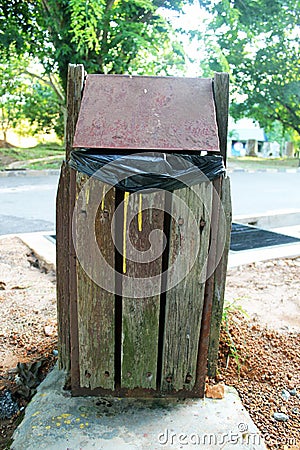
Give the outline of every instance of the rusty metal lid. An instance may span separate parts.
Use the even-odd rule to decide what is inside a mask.
[[[123,150],[165,150],[182,151],[186,150],[197,151],[203,150],[210,151],[219,151],[219,143],[211,79],[163,77],[128,76],[120,75],[88,75],[85,82],[80,110],[74,137],[73,148],[95,148]]]

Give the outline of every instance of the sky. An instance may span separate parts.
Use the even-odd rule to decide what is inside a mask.
[[[176,12],[168,10],[164,10],[163,13],[164,17],[170,19],[173,25],[186,31],[196,30],[203,31],[205,30],[205,20],[209,17],[207,12],[200,8],[199,1],[195,0],[193,5],[187,5],[183,8],[183,12],[180,14]],[[181,40],[182,40],[185,50],[188,56],[196,60],[194,64],[187,61],[185,76],[201,76],[202,72],[200,66],[200,60],[203,55],[199,49],[199,42],[195,41],[191,43],[188,37],[182,36]]]

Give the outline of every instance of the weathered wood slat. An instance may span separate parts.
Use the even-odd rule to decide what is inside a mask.
[[[75,172],[68,168],[65,163],[62,166],[57,198],[57,227],[56,231],[57,239],[57,287],[57,300],[58,322],[60,349],[60,366],[66,370],[73,370],[74,366],[73,361],[77,359],[71,355],[75,352],[72,348],[72,334],[76,335],[77,324],[75,323],[76,317],[76,288],[75,284],[76,274],[76,265],[74,248],[72,240],[72,214],[75,202]],[[83,65],[69,65],[67,92],[67,115],[65,137],[66,157],[66,161],[68,161],[73,141],[74,132],[79,110],[84,77],[84,70]]]
[[[125,194],[124,205],[125,212],[124,217],[124,226],[129,227],[128,239],[123,244],[123,271],[125,276],[129,278],[127,286],[131,286],[135,295],[143,298],[123,298],[122,313],[122,369],[121,386],[130,389],[137,387],[144,388],[156,388],[156,376],[157,362],[160,295],[147,296],[135,282],[135,278],[143,278],[147,279],[158,274],[158,278],[155,282],[159,292],[160,287],[162,263],[163,241],[158,238],[153,241],[156,245],[151,248],[155,251],[156,259],[151,253],[147,256],[149,263],[140,261],[147,261],[143,257],[150,247],[149,236],[152,230],[163,230],[164,210],[164,192],[157,193],[143,194],[136,193],[129,196]],[[133,214],[135,216],[130,224],[130,218]],[[142,258],[139,258],[139,251]]]
[[[203,183],[196,186],[179,190],[174,192],[189,209],[185,209],[178,201],[172,203],[172,216],[176,221],[172,220],[170,239],[169,264],[167,285],[169,284],[172,272],[171,266],[178,257],[181,270],[186,270],[187,274],[183,280],[166,293],[166,311],[163,350],[161,387],[163,391],[170,391],[183,389],[192,390],[194,386],[196,377],[196,367],[199,337],[203,303],[206,269],[210,230],[210,224],[212,189],[211,183]],[[186,248],[186,243],[189,239],[195,247],[199,245],[196,259],[193,267],[189,269],[191,254]],[[198,229],[190,226],[194,214]],[[198,243],[196,236],[200,229],[201,231]],[[199,198],[205,199],[205,207]]]
[[[67,162],[70,157],[70,153],[72,149],[76,125],[80,108],[81,102],[84,79],[85,75],[84,66],[80,64],[76,65],[70,63],[68,67],[67,90],[67,108],[66,129],[65,136],[66,158]]]
[[[76,252],[75,254],[72,232],[72,220],[76,199],[76,172],[72,169],[70,169],[69,188],[69,195],[67,207],[69,216],[67,225],[69,232],[68,242],[69,246],[69,259],[68,263],[69,273],[70,330],[71,373],[71,383],[73,387],[79,387],[79,365],[78,342],[77,300]],[[66,151],[66,161],[68,162],[72,148],[75,129],[79,111],[84,79],[84,69],[83,65],[69,65],[68,71],[67,90],[67,114],[65,139]]]
[[[115,206],[115,190],[99,181],[81,174],[77,174],[77,208],[78,214],[76,222],[76,246],[79,250],[80,256],[84,252],[84,261],[79,257],[80,261],[84,262],[84,267],[77,261],[77,270],[78,338],[79,358],[80,387],[88,387],[92,389],[99,387],[110,389],[114,389],[114,352],[115,348],[114,335],[114,293],[106,291],[98,284],[105,285],[100,276],[106,276],[106,271],[102,272],[97,245],[91,244],[90,233],[95,233],[96,240],[103,257],[113,270],[115,262],[114,253],[114,245],[111,233],[111,224]],[[111,278],[110,288],[114,291],[114,277]],[[84,188],[83,194],[79,194],[83,186],[88,181]]]
[[[56,201],[56,239],[57,243],[56,248],[57,290],[57,303],[58,325],[58,337],[59,365],[60,369],[70,371],[70,313],[69,308],[70,304],[69,281],[69,230],[67,225],[69,221],[69,211],[68,207],[69,199],[69,189],[70,171],[64,162],[61,169]]]
[[[204,397],[205,383],[207,372],[207,362],[209,342],[210,329],[212,310],[214,291],[214,274],[216,267],[217,255],[218,233],[220,209],[221,202],[220,197],[222,179],[221,177],[213,180],[212,210],[211,219],[210,242],[210,246],[207,264],[207,271],[204,295],[203,313],[202,318],[197,363],[197,370],[195,392],[200,397]]]
[[[213,83],[214,98],[215,100],[216,114],[218,129],[220,149],[220,152],[223,157],[224,163],[226,167],[227,153],[227,144],[228,122],[229,95],[229,73],[215,73]]]
[[[230,189],[230,180],[228,177],[223,180],[221,195],[221,202],[224,214],[220,214],[218,240],[218,252],[222,254],[214,275],[214,291],[210,332],[210,336],[208,358],[208,376],[215,377],[217,365],[221,323],[223,310],[225,291],[226,275],[229,249],[230,245],[230,234],[232,218],[231,198]]]

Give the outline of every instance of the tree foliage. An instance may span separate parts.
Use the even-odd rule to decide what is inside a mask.
[[[213,2],[199,0],[201,6],[205,7],[212,15],[212,20],[209,26],[209,31],[205,38],[209,48],[210,69],[215,70],[229,70],[233,87],[231,113],[234,118],[250,117],[259,121],[266,129],[270,128],[275,121],[279,121],[286,130],[294,130],[300,134],[300,82],[299,27],[299,0],[218,0]]]
[[[8,60],[0,64],[0,127],[5,141],[7,141],[7,131],[11,128],[20,128],[25,119],[31,128],[26,130],[32,134],[36,132],[47,133],[54,129],[59,137],[63,135],[63,112],[57,96],[52,88],[52,80],[44,78],[34,72],[29,72],[30,61],[18,58],[12,57]]]
[[[38,58],[49,73],[57,70],[60,76],[64,90],[66,90],[67,68],[69,63],[83,63],[87,71],[91,73],[130,73],[157,74],[163,73],[168,74],[172,68],[184,63],[184,56],[182,48],[174,37],[170,23],[161,16],[159,8],[164,7],[169,9],[180,10],[184,3],[192,3],[192,0],[175,0],[171,1],[157,0],[30,0],[25,2],[18,0],[3,0],[0,9],[0,26],[3,32],[0,36],[0,48],[9,52],[12,46],[18,54],[27,54]],[[148,61],[152,62],[149,69]]]

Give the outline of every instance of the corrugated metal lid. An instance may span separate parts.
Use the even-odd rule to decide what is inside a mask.
[[[219,143],[211,79],[162,77],[127,76],[117,75],[88,75],[85,82],[82,101],[74,137],[73,148],[84,148],[158,150],[171,150],[175,151],[194,150],[219,151]]]

